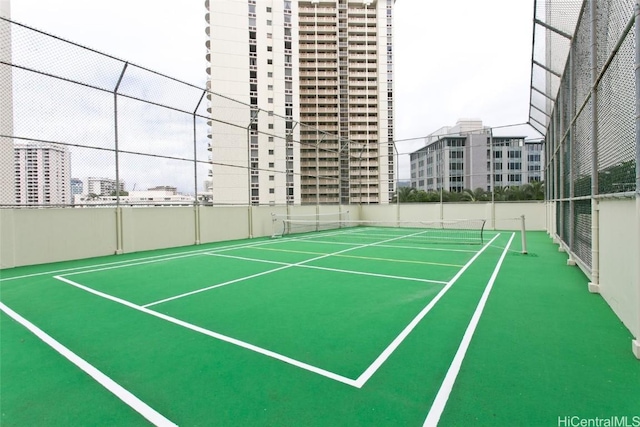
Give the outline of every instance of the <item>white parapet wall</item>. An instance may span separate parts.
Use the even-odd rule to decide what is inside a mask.
[[[600,215],[599,232],[599,291],[602,296],[625,325],[636,337],[640,337],[640,305],[640,276],[638,266],[640,251],[638,215],[635,199],[604,199],[599,202]]]
[[[342,213],[341,217],[351,220],[378,221],[433,221],[443,219],[486,219],[489,224],[493,214],[499,229],[519,229],[519,223],[513,219],[525,214],[528,230],[545,230],[545,205],[541,202],[504,202],[493,205],[489,203],[423,203],[379,205],[261,206],[205,206],[121,207],[119,213],[115,207],[25,209],[0,209],[0,267],[6,268],[93,257],[222,241],[272,236],[273,230],[272,214],[296,216],[303,215],[318,216]]]
[[[116,248],[116,214],[114,208],[68,209],[0,209],[0,265],[3,269],[17,266],[38,264],[94,257],[113,254]]]

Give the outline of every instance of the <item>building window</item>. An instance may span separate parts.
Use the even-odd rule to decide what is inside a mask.
[[[274,155],[274,151],[273,149],[269,149],[268,152],[269,155]]]
[[[521,163],[519,162],[509,162],[508,167],[509,170],[520,170],[521,168]]]
[[[274,194],[275,193],[275,189],[274,188],[270,188],[269,191],[270,194]]]

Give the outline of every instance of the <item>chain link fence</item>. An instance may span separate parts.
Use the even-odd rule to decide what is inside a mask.
[[[536,1],[530,116],[530,123],[546,137],[545,170],[547,199],[555,204],[555,231],[571,252],[573,257],[589,271],[597,274],[597,266],[593,259],[594,243],[594,229],[598,227],[596,207],[599,199],[612,197],[627,198],[635,197],[636,185],[636,111],[637,103],[635,71],[637,33],[634,26],[635,0],[574,1],[568,0]]]
[[[0,207],[73,207],[134,205],[155,206],[204,204],[229,205],[332,204],[373,200],[367,194],[375,194],[376,202],[383,202],[379,184],[388,180],[389,191],[393,191],[393,161],[384,145],[374,150],[369,142],[351,141],[293,120],[292,115],[280,116],[258,107],[253,101],[241,102],[184,82],[0,17],[0,88],[2,92],[0,132]],[[257,155],[258,143],[269,145],[269,158]],[[391,164],[388,178],[376,166]]]

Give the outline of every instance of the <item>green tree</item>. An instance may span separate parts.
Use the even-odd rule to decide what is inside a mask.
[[[412,187],[401,187],[398,192],[399,202],[402,203],[412,202],[415,201],[415,197],[416,189]]]

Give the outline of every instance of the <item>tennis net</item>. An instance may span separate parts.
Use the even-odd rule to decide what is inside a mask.
[[[401,238],[406,241],[406,239],[414,239],[422,242],[458,244],[482,244],[485,224],[485,219],[446,220],[438,221],[359,221],[336,218],[330,220],[318,218],[314,219],[281,218],[272,237],[278,237],[333,230],[343,230],[352,238],[357,236],[360,240],[368,238],[374,240]]]

